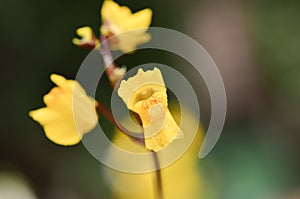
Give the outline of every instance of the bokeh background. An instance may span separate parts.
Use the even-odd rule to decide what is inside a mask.
[[[299,104],[300,98],[300,28],[299,24],[300,14],[300,2],[295,0],[286,1],[272,0],[259,1],[219,0],[151,1],[119,0],[118,3],[129,6],[135,11],[148,7],[154,11],[152,26],[169,28],[185,33],[201,43],[215,61],[223,77],[228,97],[228,109],[225,127],[218,143],[210,155],[204,159],[198,161],[203,183],[203,195],[198,198],[217,199],[300,199],[300,160],[299,156],[300,130]],[[102,2],[93,0],[83,1],[64,1],[54,0],[45,2],[36,0],[0,0],[0,54],[1,58],[0,77],[1,98],[0,163],[0,191],[6,187],[12,186],[16,192],[24,193],[13,183],[24,184],[31,189],[30,193],[38,198],[75,199],[86,198],[90,199],[109,198],[111,194],[110,187],[104,183],[101,164],[88,153],[82,144],[71,147],[62,147],[54,144],[45,137],[41,127],[28,117],[28,111],[43,106],[42,98],[53,86],[49,79],[49,75],[54,72],[74,79],[77,71],[89,51],[78,48],[71,43],[77,27],[89,25],[96,31],[100,24],[99,12]],[[172,64],[181,63],[159,52],[150,57],[138,52],[121,58],[128,68],[151,61]],[[209,121],[209,99],[204,85],[196,81],[189,69],[184,70],[201,99],[202,121],[205,129]],[[111,92],[108,85],[103,85],[102,98],[104,102],[109,103],[106,93]],[[107,123],[108,134],[113,128]]]

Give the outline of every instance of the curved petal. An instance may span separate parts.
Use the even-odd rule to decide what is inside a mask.
[[[152,14],[152,10],[148,8],[135,13],[128,19],[125,21],[124,22],[121,27],[122,27],[122,31],[128,31],[140,28],[148,28],[151,22]]]
[[[61,76],[53,74],[50,79],[58,86],[52,89],[49,93],[44,96],[44,100],[46,107],[35,110],[30,112],[29,114],[34,120],[38,122],[43,126],[46,136],[52,141],[58,144],[65,145],[70,145],[77,144],[81,139],[84,134],[89,132],[96,126],[98,119],[97,114],[95,108],[95,100],[87,95],[85,91],[78,82],[72,80],[68,80]]]
[[[133,77],[129,78],[127,81],[123,80],[120,85],[118,93],[129,109],[139,114],[143,124],[144,135],[146,148],[157,152],[170,144],[174,139],[178,139],[183,137],[183,134],[173,117],[169,111],[168,107],[168,103],[166,89],[162,75],[159,69],[155,68],[154,70],[145,72],[141,69],[139,69],[137,74]]]
[[[29,114],[34,120],[40,123],[43,127],[47,138],[54,142],[54,143],[62,145],[72,145],[76,144],[80,141],[81,137],[77,131],[73,121],[71,121],[72,119],[72,115],[67,115],[48,108],[43,108],[33,111],[32,110]]]
[[[111,0],[105,0],[102,7],[101,12],[103,24],[100,28],[100,32],[108,38],[112,36],[112,35],[116,37],[116,42],[111,42],[110,45],[111,49],[116,50],[120,50],[124,52],[130,52],[135,50],[138,45],[148,42],[151,38],[149,34],[146,32],[151,22],[152,14],[152,10],[148,8],[142,10],[135,13],[132,13],[128,7],[124,6],[120,6],[116,3]]]

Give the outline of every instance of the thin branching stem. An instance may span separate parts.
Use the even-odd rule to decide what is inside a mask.
[[[156,186],[157,194],[157,199],[163,199],[163,191],[162,178],[160,166],[157,153],[156,152],[152,152],[152,154],[155,166],[156,182],[157,188]]]
[[[106,74],[108,77],[112,86],[113,88],[115,83],[112,79],[114,74],[113,74],[116,67],[114,63],[112,55],[108,44],[106,39],[102,34],[100,40],[101,38],[102,45],[99,51],[103,58],[105,64],[106,70],[105,69]],[[135,142],[143,146],[145,146],[144,138],[138,137],[140,136],[135,136],[114,119],[113,115],[111,113],[104,105],[99,102],[98,102],[96,107],[98,111],[102,113],[107,119],[110,122],[115,126],[123,133],[126,135]],[[155,167],[156,181],[156,183],[157,199],[163,199],[163,194],[162,179],[160,166],[158,158],[157,153],[151,150],[152,154]],[[136,118],[138,122],[141,122],[140,118],[136,115],[133,114]],[[142,125],[142,123],[139,124]]]
[[[143,146],[145,146],[144,143],[144,138],[139,137],[138,135],[134,136],[134,134],[130,132],[124,127],[114,119],[113,115],[111,113],[102,103],[98,102],[97,103],[96,110],[97,108],[98,112],[102,113],[105,118],[112,124],[116,127],[123,133],[126,135],[131,139],[137,143]]]
[[[101,41],[101,49],[100,47],[99,52],[102,56],[104,61],[105,67],[105,72],[112,86],[113,87],[114,87],[116,82],[115,81],[113,78],[114,76],[114,71],[116,68],[108,43],[108,42],[105,37],[106,36],[101,35],[100,39]]]

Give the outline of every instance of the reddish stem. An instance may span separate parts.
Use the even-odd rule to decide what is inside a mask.
[[[157,193],[157,199],[163,199],[163,192],[162,179],[160,166],[157,154],[156,152],[152,152],[152,154],[155,166],[156,177]]]
[[[103,34],[100,38],[101,42],[101,49],[100,47],[99,51],[103,58],[105,66],[105,70],[106,74],[108,77],[113,87],[114,87],[115,83],[116,83],[114,79],[114,71],[116,68],[108,43],[108,42]]]
[[[102,36],[100,37],[102,45],[99,51],[103,58],[106,67],[105,71],[109,79],[112,86],[113,88],[117,82],[113,80],[114,71],[116,67],[114,63],[112,55],[108,44],[106,39],[104,35],[100,35]],[[98,101],[97,110],[99,111],[114,125],[122,132],[135,142],[145,147],[145,143],[144,138],[141,138],[133,136],[129,131],[116,121],[111,113],[104,105],[99,102]],[[157,185],[157,199],[163,199],[163,195],[162,180],[161,171],[158,158],[157,153],[152,151],[153,160],[154,160],[155,169]],[[137,121],[142,125],[139,117],[136,117]]]
[[[104,105],[99,102],[97,102],[97,104],[96,109],[104,115],[107,119],[110,122],[119,129],[119,130],[130,138],[137,143],[143,145],[141,146],[145,146],[144,142],[144,138],[139,137],[137,136],[139,135],[135,136],[131,133],[124,127],[114,119],[113,115],[111,113]]]

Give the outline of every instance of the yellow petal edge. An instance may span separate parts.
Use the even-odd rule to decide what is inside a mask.
[[[161,71],[157,68],[152,69],[145,72],[140,68],[137,73],[134,77],[129,78],[127,81],[123,80],[120,85],[118,92],[118,94],[122,99],[129,109],[139,114],[143,123],[144,136],[146,148],[157,152],[165,147],[169,144],[175,139],[182,138],[183,134],[175,121],[168,108],[166,89]]]
[[[105,0],[102,7],[101,12],[102,20],[103,24],[100,28],[100,32],[104,35],[109,37],[111,34],[115,36],[117,42],[111,44],[111,50],[119,50],[125,53],[134,51],[139,44],[147,43],[151,39],[151,35],[149,33],[145,33],[150,25],[152,18],[152,10],[148,8],[139,11],[133,14],[128,7],[124,6],[120,6],[112,0]]]
[[[62,76],[54,74],[52,74],[50,78],[57,86],[57,87],[52,88],[50,92],[44,96],[45,107],[35,110],[29,112],[29,116],[43,127],[46,135],[50,140],[57,144],[64,145],[73,145],[81,141],[82,136],[92,130],[98,124],[98,117],[95,108],[95,100],[87,95],[85,91],[78,82],[72,80],[68,80]]]

